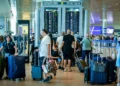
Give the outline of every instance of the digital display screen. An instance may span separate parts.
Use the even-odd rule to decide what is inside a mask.
[[[102,33],[102,26],[90,26],[90,34],[93,35],[101,35]]]
[[[107,28],[107,34],[113,34],[114,30],[115,29]]]
[[[104,28],[103,31],[104,34],[111,35],[114,33],[114,28],[112,27],[106,27],[108,28]]]

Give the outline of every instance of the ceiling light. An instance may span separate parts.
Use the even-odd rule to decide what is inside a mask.
[[[118,3],[115,4],[118,5]]]
[[[111,7],[110,5],[109,7]]]
[[[99,11],[98,9],[97,11]]]

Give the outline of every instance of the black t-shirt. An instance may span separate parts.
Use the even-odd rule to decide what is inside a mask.
[[[63,38],[64,45],[63,48],[63,52],[72,53],[73,52],[72,43],[73,42],[75,41],[74,36],[70,35],[65,35]]]
[[[6,40],[3,44],[4,49],[5,53],[8,53],[13,55],[15,53],[15,49],[14,48],[15,44],[16,43],[12,42],[7,43]]]

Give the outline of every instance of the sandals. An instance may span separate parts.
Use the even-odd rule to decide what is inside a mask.
[[[70,70],[69,68],[68,72],[72,72],[71,68]],[[64,69],[64,72],[67,72],[67,69]]]
[[[72,72],[73,71],[69,69],[68,72]]]

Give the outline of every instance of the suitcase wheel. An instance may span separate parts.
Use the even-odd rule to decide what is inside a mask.
[[[34,77],[33,80],[36,80]]]

